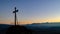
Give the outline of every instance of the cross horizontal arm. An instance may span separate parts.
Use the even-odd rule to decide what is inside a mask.
[[[19,11],[17,10],[15,11],[12,12],[15,13]]]

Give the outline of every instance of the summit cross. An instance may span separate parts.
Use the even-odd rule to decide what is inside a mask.
[[[16,19],[17,21],[16,17],[17,19],[16,13],[19,11],[15,8],[17,7],[13,8],[15,9],[13,12],[15,15],[15,27],[17,23],[16,22],[17,22]]]

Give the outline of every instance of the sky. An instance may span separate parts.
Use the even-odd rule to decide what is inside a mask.
[[[14,15],[13,10],[14,12],[14,8],[15,6],[18,10],[17,15],[17,17],[19,24],[26,24],[37,23],[50,22],[60,22],[60,0],[0,0],[0,24],[14,24]]]

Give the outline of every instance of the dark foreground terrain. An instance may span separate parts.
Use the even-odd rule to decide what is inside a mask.
[[[36,28],[36,27],[32,29],[33,28],[28,27],[27,29],[27,26],[22,25],[24,26],[18,25],[17,26],[11,25],[1,24],[0,27],[0,34],[60,34],[60,26],[56,27],[51,27],[47,28],[43,27],[45,28],[38,27],[40,28]]]

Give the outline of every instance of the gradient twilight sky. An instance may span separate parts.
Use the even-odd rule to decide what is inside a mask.
[[[36,23],[40,22],[38,23],[45,22],[60,22],[60,0],[0,0],[0,23],[7,24],[13,24],[14,20],[14,14],[12,13],[14,10],[15,5],[19,11],[17,14],[18,20],[18,22],[21,24],[25,24]]]

